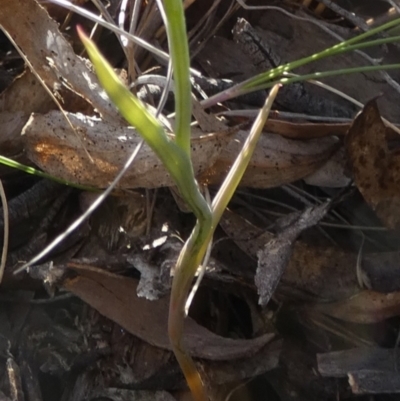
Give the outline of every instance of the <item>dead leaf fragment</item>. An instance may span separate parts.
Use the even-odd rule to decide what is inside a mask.
[[[263,133],[258,143],[247,169],[240,183],[241,186],[257,188],[268,188],[280,186],[303,178],[311,174],[320,168],[338,148],[338,141],[334,138],[323,138],[308,140],[291,140],[275,134]],[[223,147],[213,166],[200,176],[201,180],[211,184],[218,184],[222,182],[237,157],[248,135],[248,131],[240,130],[231,137],[227,145]]]
[[[117,127],[99,119],[78,114],[66,113],[81,139],[75,134],[62,114],[56,110],[45,115],[33,114],[23,130],[25,148],[29,159],[45,171],[50,174],[74,183],[104,188],[114,179],[140,140],[140,136],[133,128]],[[301,141],[287,139],[275,134],[265,134],[261,138],[240,185],[261,188],[277,186],[303,178],[319,168],[337,148],[337,140],[333,138],[324,138]],[[194,171],[199,180],[209,184],[220,184],[233,163],[248,135],[246,131],[231,132],[232,130],[203,133],[193,127],[191,148]],[[127,172],[118,184],[122,188],[153,188],[175,185],[158,158],[148,146],[145,144],[135,160],[134,166]],[[81,141],[95,162],[91,163],[81,145]]]
[[[374,209],[377,215],[388,228],[396,228],[400,227],[400,159],[397,154],[390,152],[385,138],[389,129],[384,124],[380,116],[375,100],[367,103],[362,111],[355,119],[346,137],[346,145],[349,161],[351,165],[355,183],[368,204]]]
[[[392,317],[400,315],[400,291],[384,294],[368,290],[364,290],[349,298],[341,301],[330,303],[322,303],[314,305],[312,309],[344,321],[365,324],[379,322]]]
[[[114,126],[94,117],[89,117],[82,114],[66,113],[77,132],[76,136],[61,112],[53,111],[45,115],[33,114],[24,128],[24,143],[27,154],[31,161],[50,174],[74,183],[102,188],[107,187],[121,169],[141,139],[139,134],[132,128]],[[154,188],[174,185],[173,181],[154,152],[145,144],[139,153],[132,168],[125,174],[118,185],[123,188]],[[192,139],[191,147],[195,174],[199,174],[210,166],[216,158],[222,146],[226,146],[230,136],[225,133],[210,133],[206,135],[198,135]],[[93,164],[89,159],[81,144],[82,140],[93,160]]]
[[[385,372],[381,372],[374,370],[367,370],[358,372],[349,373],[348,378],[349,383],[354,394],[396,394],[400,393],[400,378],[397,371]]]
[[[349,252],[344,251],[338,247],[317,247],[299,240],[295,242],[289,263],[281,279],[281,284],[277,290],[276,296],[280,298],[283,293],[286,300],[296,300],[300,292],[321,300],[336,300],[347,298],[359,290],[355,268],[357,256]],[[248,255],[253,259],[257,259],[257,254],[273,237],[272,233],[255,226],[236,213],[226,209],[220,223],[227,235]],[[246,266],[245,271],[240,273],[244,275],[248,270]],[[325,279],[329,275],[329,280]],[[287,290],[283,292],[285,286]]]
[[[255,283],[257,287],[258,294],[260,295],[259,302],[260,305],[266,305],[271,298],[290,260],[295,241],[302,231],[318,223],[326,214],[331,206],[332,202],[328,201],[318,206],[309,208],[300,214],[274,238],[267,243],[257,254],[258,258],[258,265],[255,278]]]
[[[50,90],[55,91],[62,87],[68,88],[87,99],[107,120],[122,124],[126,124],[102,90],[96,76],[75,53],[71,46],[59,30],[56,22],[50,18],[45,9],[36,0],[2,0],[0,10],[0,24],[8,33],[25,54],[34,69]]]
[[[72,292],[90,305],[103,315],[117,323],[129,332],[152,345],[163,349],[172,350],[167,331],[169,296],[155,301],[151,301],[137,296],[137,289],[138,281],[130,278],[118,276],[95,268],[81,267],[74,265],[73,269],[79,273],[78,277],[65,280],[63,284],[64,288]],[[229,360],[248,357],[256,353],[275,336],[269,333],[250,340],[224,338],[213,333],[198,324],[192,319],[188,318],[185,323],[184,342],[189,353],[194,357],[215,361]]]

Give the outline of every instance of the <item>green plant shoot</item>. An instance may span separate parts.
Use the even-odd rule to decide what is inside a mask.
[[[218,101],[226,100],[244,92],[267,86],[273,86],[270,95],[255,122],[247,140],[213,202],[211,209],[202,195],[195,179],[190,154],[190,130],[191,106],[189,56],[183,6],[181,0],[164,0],[168,41],[175,83],[175,99],[176,127],[175,136],[167,134],[161,124],[146,108],[119,80],[112,68],[102,56],[92,41],[79,30],[79,34],[94,65],[101,84],[122,115],[139,133],[160,159],[176,184],[183,198],[196,216],[197,222],[179,257],[175,270],[171,293],[168,324],[168,332],[174,352],[196,401],[208,401],[207,394],[195,364],[186,351],[182,343],[186,301],[197,269],[203,258],[214,231],[248,164],[279,88],[277,83],[285,84],[310,77],[280,78],[283,74],[295,68],[321,58],[356,49],[354,44],[383,29],[395,26],[399,21],[393,22],[335,46],[317,54],[277,68],[257,76],[218,95]],[[364,47],[379,43],[371,40],[358,45]],[[362,69],[382,69],[382,66],[371,66]],[[215,101],[215,97],[209,99],[206,104]],[[344,73],[350,71],[339,71],[328,74]]]

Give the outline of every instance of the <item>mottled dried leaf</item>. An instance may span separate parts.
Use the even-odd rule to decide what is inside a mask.
[[[29,115],[26,114],[20,111],[12,112],[4,111],[0,113],[0,125],[1,129],[0,134],[0,145],[1,151],[3,156],[12,156],[20,152],[22,148],[21,138],[20,133],[27,120]]]
[[[384,124],[381,118],[375,101],[374,100],[367,103],[362,111],[355,119],[346,137],[346,146],[355,182],[359,190],[367,202],[376,212],[378,216],[387,227],[392,228],[396,228],[400,227],[400,159],[396,154],[389,151],[388,146],[385,139],[389,129]]]
[[[400,394],[400,377],[397,371],[388,371],[384,372],[373,370],[364,370],[366,371],[352,372],[348,374],[348,379],[351,389],[354,394]]]
[[[310,295],[322,300],[336,300],[351,296],[359,290],[355,267],[358,256],[335,247],[317,247],[299,240],[295,243],[289,263],[281,279],[281,284],[277,290],[277,296],[281,298],[282,285],[290,289],[284,293],[286,299],[294,300],[301,293]],[[273,238],[273,234],[255,226],[236,213],[226,210],[221,220],[220,224],[229,237],[246,253],[253,259],[257,259],[257,253]],[[249,267],[245,266],[243,274],[248,271]]]
[[[266,305],[271,298],[291,258],[295,241],[302,231],[318,223],[326,214],[333,202],[329,201],[315,207],[308,208],[301,213],[296,215],[288,225],[272,239],[263,246],[257,253],[258,259],[258,265],[255,278],[255,282],[259,296],[259,305]]]
[[[268,188],[283,185],[303,178],[318,170],[338,148],[338,143],[336,139],[332,138],[324,138],[300,141],[287,139],[275,134],[264,133],[260,138],[252,158],[244,175],[240,183],[241,186],[259,188]],[[248,135],[247,131],[238,131],[231,139],[226,147],[222,148],[215,164],[200,177],[205,181],[213,184],[217,184],[222,182],[240,151]]]
[[[61,112],[53,111],[44,116],[33,114],[24,129],[24,143],[28,157],[37,165],[48,173],[75,183],[101,187],[106,187],[120,170],[141,138],[133,128],[116,127],[98,119],[78,114],[68,113],[69,119],[76,128],[78,136],[74,134]],[[337,141],[333,138],[324,138],[303,141],[291,140],[272,134],[263,134],[240,185],[264,188],[277,186],[303,178],[317,170],[337,148]],[[218,184],[222,182],[249,134],[245,131],[235,132],[230,131],[203,134],[193,129],[192,137],[192,158],[195,173],[199,180],[209,184]],[[151,188],[173,185],[173,182],[155,154],[145,145],[137,157],[133,166],[124,176],[119,183],[119,187],[128,188],[142,187]],[[94,163],[89,160],[77,136],[81,138]]]
[[[118,128],[93,117],[88,117],[81,114],[68,113],[68,117],[78,132],[76,136],[61,112],[54,111],[45,115],[33,114],[24,129],[24,141],[27,154],[32,161],[45,171],[53,175],[75,183],[104,188],[112,181],[121,169],[141,139],[138,133],[132,128],[122,127]],[[122,178],[118,185],[124,188],[154,188],[174,185],[173,181],[158,158],[150,148],[145,144],[135,160],[134,164]],[[192,139],[192,153],[195,173],[199,174],[210,166],[216,158],[221,147],[228,142],[229,134],[209,134]],[[81,145],[82,140],[88,152],[94,160],[92,164]]]

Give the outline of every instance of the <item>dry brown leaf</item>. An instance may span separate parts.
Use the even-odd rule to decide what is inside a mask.
[[[380,322],[381,321],[396,316],[400,315],[400,291],[384,294],[368,290],[364,290],[350,298],[344,300],[331,303],[322,303],[314,305],[311,309],[345,321],[364,324]]]
[[[102,90],[96,76],[74,52],[71,46],[60,32],[57,23],[51,19],[45,9],[34,0],[2,0],[0,10],[0,26],[7,31],[24,53],[37,73],[46,84],[50,90],[55,91],[64,86],[83,96],[109,121],[126,124]]]
[[[348,381],[352,391],[355,394],[388,394],[392,395],[400,393],[400,377],[397,371],[395,370],[384,372],[378,371],[371,369],[373,370],[368,370],[356,372],[352,372],[348,374]]]
[[[295,242],[298,236],[306,229],[318,223],[324,217],[333,203],[329,201],[315,207],[307,208],[293,219],[291,215],[286,216],[292,219],[290,223],[280,232],[265,244],[262,247],[257,253],[258,261],[258,265],[255,278],[255,282],[259,296],[259,305],[266,305],[271,298],[290,260]]]
[[[348,174],[346,167],[346,160],[347,160],[344,148],[342,147],[331,156],[323,166],[316,171],[310,175],[304,178],[304,182],[310,185],[334,188],[341,188],[346,186],[350,184],[351,180]]]
[[[261,137],[247,169],[240,183],[241,186],[260,188],[268,188],[283,185],[301,179],[318,170],[335,151],[338,147],[338,142],[333,138],[324,138],[300,141],[287,139],[275,134],[265,133]],[[222,182],[240,151],[248,135],[247,131],[238,131],[229,142],[227,146],[222,148],[215,164],[205,173],[200,176],[200,179],[213,184],[217,184]]]
[[[79,297],[105,316],[117,323],[129,332],[152,345],[163,349],[172,350],[168,335],[167,326],[169,302],[169,296],[156,301],[151,301],[137,297],[137,280],[108,273],[99,269],[74,265],[73,269],[78,272],[79,276],[64,281],[63,287]],[[216,361],[229,360],[248,357],[254,355],[272,339],[274,335],[268,334],[249,340],[223,338],[198,325],[192,318],[187,318],[185,324],[184,340],[186,348],[193,357]]]
[[[100,187],[106,187],[123,166],[140,139],[136,131],[130,128],[117,128],[98,119],[78,114],[68,113],[68,117],[77,130],[94,162],[90,162],[82,147],[80,142],[61,113],[54,111],[44,116],[33,114],[24,129],[24,143],[28,157],[37,165],[48,173],[75,183]],[[289,140],[273,134],[267,134],[262,136],[241,185],[265,188],[284,184],[304,177],[315,171],[336,150],[337,144],[335,138],[326,138],[304,141]],[[201,181],[211,184],[217,184],[221,182],[235,159],[248,135],[246,131],[212,133],[201,135],[193,128],[192,157],[195,173]],[[119,187],[130,188],[140,187],[151,188],[166,186],[172,186],[173,182],[155,154],[145,145],[136,159],[133,167],[127,172],[119,183]]]
[[[396,228],[400,227],[400,158],[396,154],[389,151],[385,138],[390,129],[385,126],[380,116],[375,100],[367,103],[362,111],[355,119],[346,137],[346,146],[355,182],[359,190],[369,205],[375,210],[377,215],[384,223],[388,228]]]
[[[351,296],[359,290],[355,268],[357,258],[354,254],[343,251],[335,247],[319,247],[310,245],[299,240],[295,244],[288,266],[281,279],[281,284],[277,289],[277,297],[282,297],[282,286],[289,287],[288,291],[283,292],[285,298],[294,299],[298,296],[298,292],[311,295],[320,300],[336,300]],[[237,214],[226,210],[221,220],[220,224],[229,237],[246,253],[253,259],[257,259],[257,252],[274,237],[272,233],[258,228]]]
[[[0,113],[0,145],[1,151],[3,156],[12,156],[20,152],[22,148],[21,138],[20,133],[28,118],[28,115],[27,115],[21,111],[17,111],[13,112],[4,111]]]
[[[121,169],[141,139],[134,129],[121,127],[117,128],[104,122],[97,118],[87,117],[81,114],[68,114],[69,119],[77,130],[94,162],[90,161],[82,148],[81,142],[72,131],[67,121],[60,112],[54,111],[44,116],[33,114],[24,129],[25,141],[25,148],[29,158],[37,165],[48,173],[71,182],[103,188],[109,185]],[[174,185],[173,181],[154,152],[145,144],[139,153],[132,168],[125,174],[119,183],[119,187],[128,188],[140,187],[147,188],[154,188]],[[192,151],[195,173],[198,174],[207,169],[215,160],[220,148],[228,142],[228,134],[209,134],[192,139]]]
[[[0,101],[3,111],[14,112],[22,112],[26,114],[26,121],[28,120],[30,113],[35,112],[43,113],[48,111],[50,107],[54,107],[54,103],[45,90],[30,71],[27,70],[15,79],[8,88],[3,91],[0,95]]]
[[[291,122],[283,120],[268,119],[265,126],[265,130],[274,133],[279,134],[287,138],[296,139],[311,139],[329,136],[344,136],[347,132],[350,126],[350,123],[307,123]]]

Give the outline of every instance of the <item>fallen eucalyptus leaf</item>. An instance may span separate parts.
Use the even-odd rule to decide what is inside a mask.
[[[400,227],[400,159],[398,155],[389,151],[386,141],[386,137],[391,129],[385,126],[380,116],[375,99],[366,104],[363,110],[355,119],[346,137],[345,143],[355,182],[359,190],[368,204],[374,209],[377,215],[388,228],[396,228]]]
[[[28,156],[33,162],[48,173],[71,182],[103,188],[109,184],[120,170],[139,141],[139,136],[134,129],[125,127],[118,128],[99,119],[78,114],[67,114],[94,161],[91,163],[82,147],[81,142],[72,131],[68,123],[60,112],[54,111],[45,115],[33,114],[23,130],[25,148]],[[323,138],[303,141],[287,139],[275,134],[263,134],[240,185],[261,188],[277,186],[303,178],[317,170],[337,148],[337,140],[333,138]],[[222,182],[234,161],[248,135],[246,131],[233,132],[234,130],[205,134],[193,129],[191,148],[195,174],[200,181],[209,184],[218,184]],[[133,166],[124,176],[119,183],[120,188],[154,188],[174,185],[172,180],[158,159],[148,146],[144,145]]]
[[[89,159],[82,148],[79,138],[72,131],[68,123],[60,112],[54,111],[45,115],[33,114],[24,129],[26,151],[30,159],[42,169],[57,177],[63,177],[68,181],[103,188],[108,186],[122,168],[129,156],[141,139],[138,133],[132,128],[123,127],[117,128],[94,117],[88,117],[81,114],[67,114],[93,160],[93,164]],[[156,155],[145,143],[134,164],[122,178],[118,186],[124,188],[154,188],[174,185],[173,181]],[[192,154],[195,174],[200,174],[215,160],[222,145],[226,146],[228,135],[224,134],[211,134],[192,138]]]
[[[76,295],[93,307],[100,313],[117,323],[129,332],[152,345],[169,350],[173,350],[167,332],[169,297],[165,297],[156,301],[151,301],[137,296],[137,280],[108,273],[102,270],[86,266],[70,265],[74,270],[78,272],[79,276],[64,281],[63,287]],[[213,333],[198,324],[191,318],[187,318],[185,324],[184,341],[185,347],[193,357],[216,361],[229,360],[248,357],[256,353],[275,336],[269,333],[253,339],[248,340],[224,338]]]

